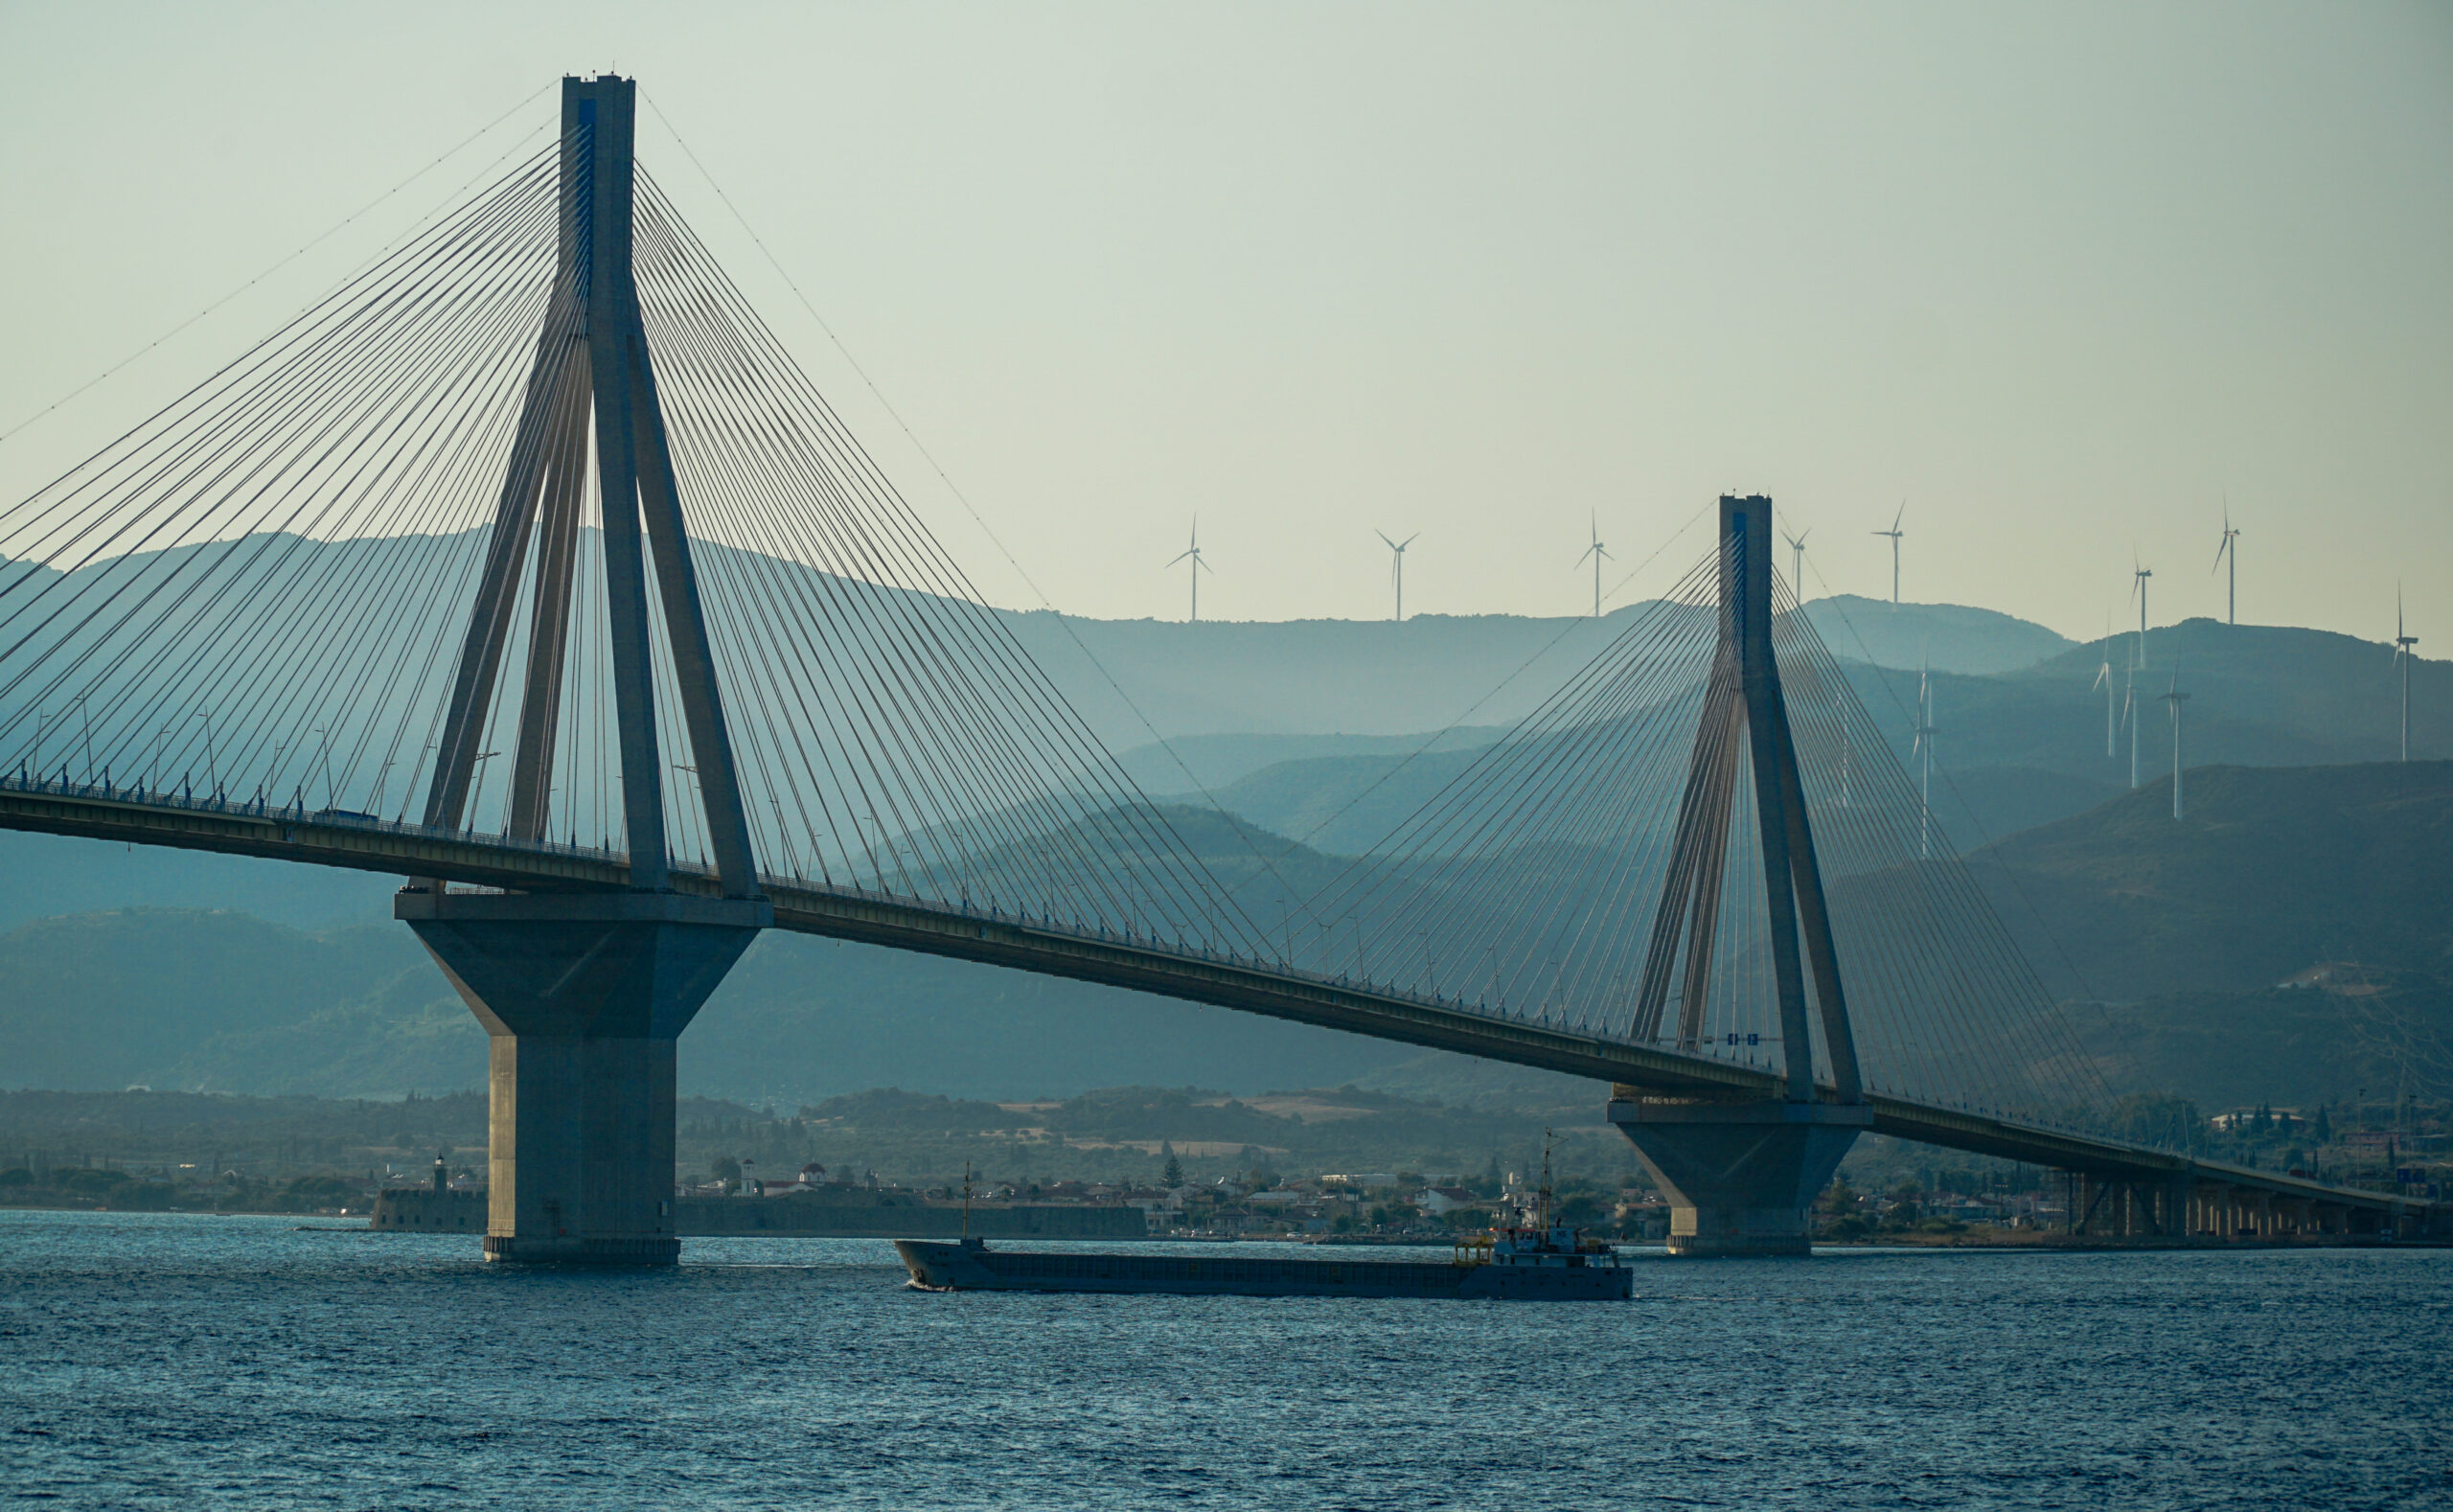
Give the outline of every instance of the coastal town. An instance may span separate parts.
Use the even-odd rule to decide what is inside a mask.
[[[1063,1140],[970,1140],[957,1159],[877,1112],[909,1103],[878,1097],[862,1123],[841,1111],[768,1117],[731,1105],[698,1102],[672,1195],[685,1231],[702,1235],[897,1236],[974,1231],[996,1236],[1434,1244],[1491,1229],[1531,1205],[1541,1175],[1536,1145],[1468,1167],[1400,1162],[1296,1167],[1286,1150],[1221,1140],[1103,1137],[1085,1152]],[[486,1227],[484,1160],[461,1097],[416,1099],[381,1107],[292,1100],[253,1110],[255,1123],[198,1123],[244,1100],[133,1091],[84,1095],[0,1093],[0,1207],[294,1214],[400,1231],[479,1233]],[[1980,1160],[1944,1168],[1914,1163],[1912,1148],[1870,1139],[1815,1204],[1815,1231],[1823,1241],[1927,1244],[2032,1243],[2103,1236],[2060,1173]],[[2419,1198],[2453,1189],[2447,1148],[2453,1109],[2404,1101],[2328,1107],[2228,1109],[2195,1120],[2196,1137],[2211,1155],[2254,1167],[2317,1175]],[[1620,1244],[1661,1243],[1668,1235],[1669,1205],[1641,1171],[1600,1164],[1570,1130],[1561,1134],[1553,1195],[1560,1218]],[[1177,1096],[1141,1103],[1195,1112],[1209,1133],[1253,1115],[1241,1103]],[[1363,1118],[1327,1124],[1352,1148],[1387,1150]],[[1099,1168],[1135,1168],[1114,1177],[1066,1173],[1064,1157]],[[869,1159],[840,1152],[856,1133],[872,1149]],[[790,1153],[823,1140],[830,1158]]]

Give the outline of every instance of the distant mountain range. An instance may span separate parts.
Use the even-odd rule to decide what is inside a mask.
[[[2005,841],[1969,863],[2100,1058],[2119,1088],[2173,1088],[2211,1102],[2296,1102],[2393,1086],[2453,1095],[2453,762],[2286,769],[2211,768],[2190,772],[2190,817],[2175,824],[2165,782]],[[1576,1089],[1560,1079],[1190,1005],[988,968],[786,935],[762,938],[681,1042],[684,1090],[782,1108],[885,1086],[970,1098],[1059,1097],[1127,1083],[1205,1086],[1241,1093],[1349,1083],[1455,1101],[1553,1102]],[[108,1089],[127,1086],[340,1096],[465,1088],[483,1080],[484,1036],[407,934],[387,924],[306,932],[227,911],[129,909],[25,923],[0,937],[0,1076],[7,1086]],[[73,843],[16,836],[13,861],[43,862],[26,848]],[[1226,860],[1226,832],[1194,827],[1190,836]]]
[[[2332,992],[2272,985],[2322,962],[2356,959],[2377,990],[2355,1000],[2425,1017],[2451,977],[2442,900],[2452,878],[2443,796],[2444,758],[2453,756],[2453,664],[2414,665],[2413,753],[2428,760],[2394,767],[2397,687],[2389,648],[2318,631],[2203,621],[2075,646],[2039,625],[1960,606],[1892,605],[1846,596],[1808,605],[1807,613],[1904,763],[1921,675],[1929,677],[1939,736],[1935,808],[2057,991],[2108,1003],[2096,1021],[2125,1025],[2105,1056],[2153,1085],[2188,1086],[2219,1027],[2183,1033],[2175,1025],[2279,1022],[2300,1014],[2313,1025],[2289,1055],[2233,1057],[2243,1068],[2226,1087],[2332,1064],[2310,1047],[2354,1043],[2326,1035]],[[332,1095],[477,1086],[483,1036],[422,953],[386,917],[394,879],[0,832],[0,1084],[113,1088],[132,1083]],[[1420,616],[1403,624],[1323,621],[1278,625],[1004,618],[1143,789],[1304,845],[1283,866],[1292,876],[1370,847],[1627,626],[1635,607],[1597,620]],[[1061,1096],[1123,1084],[1200,1085],[1243,1092],[1352,1082],[1451,1098],[1544,1086],[1545,1077],[1118,992],[787,936],[762,940],[682,1043],[684,1085],[697,1091],[784,1106],[889,1085],[968,1097]],[[2172,716],[2158,695],[2184,690],[2190,819],[2168,821]],[[1185,820],[1224,871],[1252,864],[1226,819]],[[456,553],[459,537],[386,549]],[[2113,749],[2104,745],[2109,661]]]
[[[1947,674],[1986,675],[2023,670],[2070,651],[2077,644],[2042,626],[1993,610],[1955,605],[1899,604],[1849,595],[1837,595],[1807,603],[1804,612],[1819,635],[1839,658],[1901,669],[1927,668]]]
[[[1230,622],[1090,621],[1034,612],[1009,616],[1009,624],[1066,696],[1152,791],[1173,791],[1231,781],[1270,764],[1302,757],[1381,754],[1371,742],[1452,728],[1504,727],[1526,715],[1643,610],[1639,604],[1595,619],[1420,615],[1397,623],[1362,621]],[[1806,615],[1837,655],[1879,665],[1983,676],[2029,667],[2070,651],[2074,644],[2041,626],[1990,610],[1947,605],[1899,605],[1844,596],[1812,602]],[[1330,749],[1265,738],[1364,737]],[[1171,743],[1184,765],[1151,747],[1155,739]]]
[[[2142,782],[2168,775],[2172,747],[2171,707],[2159,697],[2176,686],[2189,693],[2183,748],[2190,765],[2304,766],[2382,761],[2396,754],[2399,700],[2390,649],[2330,632],[2189,621],[2149,632],[2143,668],[2132,670],[2135,635],[2100,648],[2065,648],[2043,661],[2000,674],[1957,674],[1844,661],[1851,687],[1906,764],[1912,755],[1920,676],[1929,677],[1937,736],[1936,816],[1964,854],[2004,836],[2088,810],[2130,790],[2132,734]],[[1144,783],[1189,803],[1214,802],[1252,823],[1335,852],[1365,849],[1471,763],[1471,753],[1503,732],[1477,728],[1395,741],[1240,737],[1231,743],[1187,743],[1205,771],[1206,794]],[[2453,757],[2453,663],[2421,661],[2413,666],[2413,756]],[[1128,759],[1136,774],[1159,770],[1158,755],[1145,746]],[[2108,755],[2104,683],[2110,683],[2113,730]],[[1910,605],[1941,616],[1970,611]]]

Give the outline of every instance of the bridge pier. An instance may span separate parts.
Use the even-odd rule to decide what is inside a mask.
[[[1608,1113],[1671,1203],[1670,1252],[1677,1255],[1743,1257],[1798,1256],[1810,1253],[1810,1210],[1860,1131],[1871,1125],[1871,1110],[1862,1104],[1772,1101],[1719,1103],[1645,1097],[1622,1087],[1610,1102]]]
[[[394,916],[409,924],[490,1033],[489,1215],[483,1253],[493,1261],[669,1265],[679,1255],[673,1219],[676,1038],[773,912],[767,903],[658,894],[451,894],[436,889],[397,894]]]

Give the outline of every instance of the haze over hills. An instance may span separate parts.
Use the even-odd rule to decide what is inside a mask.
[[[1092,731],[1152,793],[1212,791],[1284,761],[1392,755],[1440,734],[1433,750],[1462,748],[1518,722],[1643,613],[1640,603],[1594,618],[1420,615],[1407,621],[1201,622],[1088,620],[1043,612],[994,611]],[[190,665],[230,638],[260,637],[294,649],[294,681],[352,684],[372,667],[368,645],[324,646],[319,621],[341,597],[414,581],[463,584],[482,554],[479,532],[330,541],[274,533],[93,561],[57,583],[80,604],[143,594],[183,573],[221,588],[146,634],[91,624],[68,631],[68,646],[109,654],[97,698],[107,707],[135,667]],[[1837,596],[1812,601],[1805,613],[1833,653],[1857,669],[1891,668],[1889,677],[1853,674],[1877,719],[1891,710],[1904,746],[1916,670],[1930,666],[1953,772],[1997,766],[2037,767],[2093,781],[2126,781],[2126,761],[2091,757],[2083,708],[2100,657],[2045,628],[1984,608]],[[2374,759],[2390,752],[2391,650],[2333,634],[2194,622],[2151,631],[2139,694],[2151,715],[2176,663],[2195,695],[2191,712],[2208,759],[2269,764]],[[414,806],[414,747],[391,750],[446,671],[432,656],[414,676],[386,680],[382,697],[350,701],[326,755],[295,754],[280,785],[312,787],[310,767],[339,766],[354,801],[391,813]],[[759,573],[815,599],[863,606],[844,634],[883,634],[869,620],[939,600],[709,542],[711,583]],[[120,776],[163,782],[203,781],[213,759],[202,724],[177,722],[166,733],[118,734]],[[2444,754],[2453,680],[2441,661],[2419,666],[2419,752]],[[419,645],[449,643],[451,592],[402,603],[397,633]],[[247,609],[252,584],[281,574],[319,585],[294,602]],[[0,697],[0,713],[38,727],[61,710],[10,706],[9,698],[55,698],[29,686]],[[60,723],[37,764],[80,760]],[[2142,747],[2161,751],[2162,723],[2148,719]],[[1317,806],[1317,799],[1283,799],[1280,812]]]
[[[2029,667],[2071,650],[2075,644],[2048,628],[1990,609],[1956,605],[1891,602],[1845,594],[1807,601],[1804,611],[1822,639],[1839,658],[1901,669],[1928,667],[1942,673],[1975,675],[2006,673]]]
[[[90,664],[87,708],[121,780],[206,783],[217,762],[195,708],[180,707],[162,728],[126,716],[127,706],[156,699],[141,679],[196,676],[233,644],[279,646],[282,657],[258,685],[226,694],[218,711],[225,733],[269,722],[282,703],[313,704],[329,738],[317,752],[295,746],[273,785],[305,794],[320,776],[369,812],[404,813],[416,802],[420,713],[440,699],[461,614],[484,558],[483,530],[325,539],[278,530],[91,560],[63,574],[37,562],[5,562],[17,601],[58,616],[57,654]],[[1113,621],[990,609],[1089,729],[1155,791],[1208,788],[1295,756],[1373,754],[1370,746],[1263,746],[1253,737],[1411,738],[1418,732],[1513,725],[1643,614],[1641,602],[1600,616],[1418,615],[1406,621],[1202,622]],[[1840,653],[1983,674],[2029,663],[2067,648],[2051,630],[1988,610],[1943,605],[1891,605],[1843,597],[1819,601],[1807,613]],[[718,542],[700,542],[706,590],[720,612],[753,589],[828,606],[831,635],[875,648],[900,644],[919,621],[974,624],[979,607]],[[67,692],[39,680],[0,688],[0,712],[22,738],[61,718]],[[58,723],[32,763],[47,772],[85,760]],[[1188,737],[1237,737],[1242,746],[1176,754],[1141,748]],[[354,602],[385,632],[327,633]],[[401,667],[384,660],[398,645],[427,648]],[[173,607],[148,620],[126,607],[157,601]],[[579,560],[598,560],[593,532],[585,532]]]
[[[2173,1088],[2212,1103],[2299,1101],[2430,1075],[2427,1046],[2453,1046],[2453,762],[2290,769],[2214,768],[2192,774],[2192,816],[2175,826],[2160,784],[2004,843],[1970,863],[2053,987],[2110,1004],[2072,1010],[2120,1088]],[[1561,1095],[1559,1079],[1137,995],[859,946],[770,934],[757,944],[681,1042],[686,1091],[787,1107],[880,1086],[982,1098],[1056,1096],[1133,1083],[1203,1086],[1239,1093],[1348,1083],[1458,1101]],[[231,912],[135,909],[33,922],[0,936],[0,1063],[7,1085],[104,1089],[126,1086],[366,1096],[478,1086],[484,1073],[483,1034],[406,932],[382,924],[307,933]],[[2271,985],[2323,962],[2360,962],[2357,996]],[[1325,861],[1289,851],[1279,862],[1295,873]],[[1209,851],[1226,841],[1194,827]]]
[[[2113,1086],[2177,1088],[2212,1107],[2339,1101],[2359,1094],[2453,1097],[2453,761],[2293,768],[2207,767],[2186,773],[2187,818],[2173,821],[2167,777],[2093,811],[2013,836],[1969,859],[2006,924],[2058,997],[2111,1000],[2074,1010],[2074,1024],[2098,1054]]]
[[[1456,725],[1508,725],[1521,719],[1596,654],[1640,611],[1629,606],[1599,619],[1416,615],[1402,623],[1325,620],[1271,623],[1080,620],[1043,612],[1008,616],[1008,624],[1073,706],[1115,751],[1185,736],[1401,736]],[[1186,786],[1180,774],[1158,778],[1170,791]]]
[[[225,911],[134,908],[35,921],[0,935],[0,1087],[97,1090],[142,1085],[163,1089],[380,1097],[483,1086],[486,1070],[485,1033],[407,930],[384,923],[309,932]],[[759,939],[681,1040],[680,1075],[684,1091],[785,1107],[887,1085],[969,1097],[1062,1096],[1141,1081],[1245,1091],[1364,1081],[1433,1057],[1400,1046],[1110,989],[861,946],[771,933]],[[1431,1067],[1426,1085],[1462,1086],[1471,1066]]]
[[[2392,974],[2411,1004],[2452,971],[2424,900],[2447,895],[2424,850],[2427,771],[2353,767],[2392,753],[2398,697],[2389,649],[2327,632],[2191,621],[2151,631],[2136,686],[2142,790],[2130,792],[2127,727],[2107,757],[2098,650],[1990,610],[1841,598],[1808,606],[1846,676],[1908,762],[1921,659],[1930,658],[1937,737],[1937,816],[1962,852],[2015,836],[1987,854],[2008,919],[2047,963],[2065,950],[2085,968],[2054,988],[2128,1004],[2127,1047],[2107,1054],[2159,1086],[2188,1074],[2187,1057],[2139,1049],[2182,1022],[2318,1013],[2325,994],[2241,1004],[2285,974],[2348,953]],[[483,1036],[411,939],[388,922],[390,878],[0,832],[0,1076],[11,1085],[193,1087],[353,1095],[474,1086],[483,1078]],[[1496,616],[1257,625],[1008,619],[1147,790],[1303,843],[1291,881],[1369,847],[1626,624],[1624,608],[1599,621]],[[685,1088],[780,1105],[890,1085],[964,1096],[1058,1095],[1132,1083],[1195,1084],[1242,1092],[1346,1082],[1462,1096],[1526,1083],[1526,1074],[1231,1014],[977,967],[776,935],[760,942],[682,1042]],[[2414,754],[2453,756],[2453,665],[2414,666]],[[2152,698],[2171,683],[2187,689],[2189,760],[2227,769],[2192,774],[2189,825],[2168,826],[2169,714]],[[1181,819],[1228,882],[1250,881],[1252,854],[1222,817]],[[2260,875],[2276,879],[2270,916],[2220,889]],[[2354,864],[2370,846],[2408,860],[2407,875]],[[2154,885],[2173,889],[2149,928],[2132,909]],[[2421,783],[2396,809],[2372,793],[2396,781]],[[2128,689],[2127,645],[2115,639],[2115,681]]]
[[[155,847],[133,847],[96,840],[0,830],[0,932],[35,920],[90,912],[140,908],[227,910],[301,930],[389,922],[391,895],[401,883],[395,877]]]
[[[1289,735],[1231,734],[1183,736],[1131,747],[1118,760],[1145,793],[1163,794],[1186,791],[1187,782],[1213,794],[1255,774],[1285,764],[1315,760],[1396,760],[1416,754],[1474,750],[1504,736],[1503,726],[1466,725],[1437,732],[1379,736],[1341,734]],[[1250,810],[1221,801],[1230,811],[1253,816]]]
[[[2343,962],[2453,980],[2453,761],[2289,768],[2202,767],[2186,773],[2186,818],[2172,819],[2168,777],[2087,813],[2015,835],[1968,859],[2015,934],[2029,918],[2050,925],[2052,940],[2032,939],[2029,952],[2059,996],[2128,999],[2189,990],[2263,990],[2322,963]]]
[[[2183,750],[2191,765],[2309,766],[2385,760],[2396,754],[2400,696],[2390,649],[2330,632],[2191,621],[2149,632],[2144,668],[2132,677],[2127,663],[2135,636],[2111,644],[2117,736],[2107,755],[2105,693],[2095,682],[2106,653],[2091,646],[2068,649],[2045,662],[1998,675],[1929,674],[1937,755],[1934,811],[1958,850],[1968,853],[1997,837],[2086,810],[2128,790],[2133,720],[2141,779],[2169,772],[2172,738],[2169,706],[2159,699],[2176,681],[2189,693]],[[1424,737],[1402,750],[1311,747],[1210,787],[1210,797],[1249,821],[1336,852],[1364,848],[1470,763],[1472,746],[1453,739],[1410,758]],[[1912,763],[1920,675],[1916,670],[1844,661],[1843,672],[1903,764]],[[2453,755],[2453,663],[2420,660],[2413,666],[2412,755],[2424,759]],[[1257,738],[1232,747],[1247,762],[1275,749]]]
[[[1367,745],[1326,750],[1263,745],[1256,736],[1413,737],[1456,725],[1506,726],[1521,719],[1620,631],[1644,606],[1616,607],[1600,619],[1417,615],[1404,622],[1306,621],[1280,623],[1062,620],[1046,613],[1010,616],[1017,633],[1074,704],[1157,791],[1189,787],[1173,762],[1144,748],[1153,738],[1232,735],[1240,740],[1241,770],[1217,748],[1184,758],[1205,787],[1302,755],[1375,755]],[[2068,651],[2074,644],[2048,629],[1987,609],[1947,605],[1898,605],[1843,596],[1809,603],[1807,616],[1837,655],[1913,670],[1927,656],[1937,670],[1991,675],[2027,667]]]

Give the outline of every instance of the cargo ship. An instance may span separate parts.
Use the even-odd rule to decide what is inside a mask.
[[[1633,1271],[1613,1249],[1570,1226],[1551,1223],[1547,1180],[1532,1223],[1461,1240],[1448,1262],[993,1249],[968,1234],[955,1243],[903,1238],[894,1244],[909,1273],[909,1287],[928,1291],[987,1291],[1554,1300],[1625,1300],[1633,1295]]]
[[[1561,1226],[1550,1230],[1505,1229],[1484,1242],[1460,1245],[1451,1262],[991,1249],[977,1237],[953,1242],[899,1240],[894,1243],[916,1289],[931,1291],[998,1291],[1574,1300],[1626,1299],[1633,1295],[1633,1271],[1618,1256]]]

